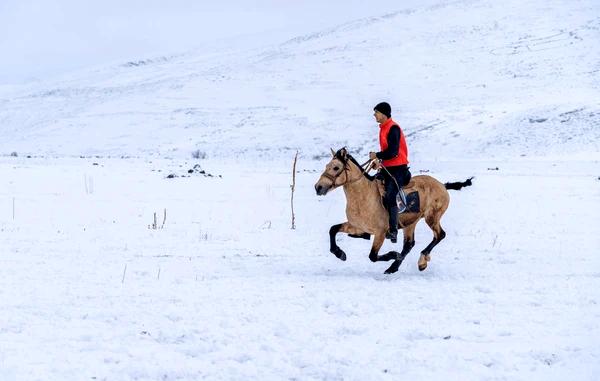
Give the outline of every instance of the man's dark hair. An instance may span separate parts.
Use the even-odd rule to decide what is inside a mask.
[[[375,111],[378,111],[385,115],[389,118],[391,117],[391,106],[386,102],[380,102],[382,103],[378,103],[374,108]]]

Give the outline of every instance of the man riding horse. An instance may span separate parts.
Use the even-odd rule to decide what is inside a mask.
[[[384,167],[380,169],[378,176],[383,179],[385,189],[384,204],[389,214],[389,230],[385,236],[394,243],[397,242],[398,226],[398,215],[400,211],[397,202],[397,196],[401,188],[409,183],[411,178],[411,174],[408,168],[408,151],[406,141],[403,133],[400,127],[391,117],[391,106],[386,102],[381,102],[374,107],[374,116],[380,127],[379,136],[380,152],[370,152],[369,156],[371,160],[381,160],[381,165]]]

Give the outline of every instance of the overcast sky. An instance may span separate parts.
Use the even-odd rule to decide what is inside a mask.
[[[180,0],[104,0],[100,1],[58,0],[0,0],[0,84],[16,84],[64,73],[80,68],[156,55],[183,52],[217,39],[230,39],[237,36],[258,35],[254,43],[272,43],[362,17],[395,11],[383,5],[395,2],[388,0],[376,0],[367,2],[359,0],[307,0],[303,1],[281,0],[256,0],[252,1],[234,0],[200,1]]]

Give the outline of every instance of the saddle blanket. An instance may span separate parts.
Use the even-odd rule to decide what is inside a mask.
[[[417,191],[409,192],[406,196],[406,209],[401,213],[419,213],[420,211],[420,202],[419,195]],[[399,205],[399,208],[402,209],[402,205]]]

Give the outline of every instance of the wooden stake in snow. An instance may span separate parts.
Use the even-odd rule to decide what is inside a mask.
[[[155,211],[153,214],[153,223],[149,225],[148,224],[148,229],[152,229],[156,230],[159,229],[163,229],[166,222],[167,214],[166,207],[164,210],[163,216],[163,220],[162,225],[158,226],[157,214]]]
[[[93,178],[90,176],[89,178],[85,173],[84,177],[84,181],[85,191],[87,195],[92,194],[94,193],[94,189]]]
[[[292,177],[291,194],[291,204],[292,222],[291,229],[295,229],[296,228],[295,223],[294,202],[295,181],[296,169],[298,151],[297,151],[294,158],[293,167]]]
[[[127,267],[127,263],[124,268],[122,280],[122,283],[124,283],[124,281],[126,273]]]
[[[15,199],[13,196],[12,209],[12,219],[15,220]]]

